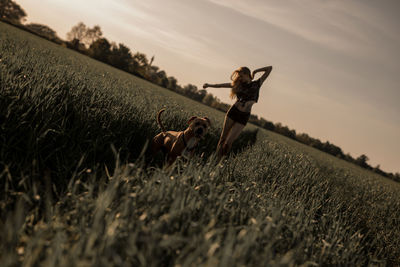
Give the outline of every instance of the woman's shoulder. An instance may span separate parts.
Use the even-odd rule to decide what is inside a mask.
[[[254,80],[248,83],[243,83],[242,82],[241,87],[250,88],[257,86],[261,85],[260,84],[260,82],[257,78],[257,80]]]
[[[249,85],[249,87],[254,88],[261,87],[261,83],[262,84],[260,80],[261,79],[256,79],[258,80],[253,80]]]

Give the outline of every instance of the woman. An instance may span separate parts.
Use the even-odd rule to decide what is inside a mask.
[[[203,88],[211,87],[218,88],[231,88],[231,98],[236,98],[237,100],[231,107],[226,114],[223,129],[217,147],[217,154],[219,159],[226,155],[230,150],[234,141],[236,140],[245,126],[249,119],[252,106],[258,101],[260,87],[269,75],[272,70],[272,66],[261,68],[254,70],[252,74],[249,68],[245,67],[242,67],[234,71],[231,76],[232,83],[212,84],[204,83]],[[263,72],[262,76],[258,79],[253,81],[256,73]]]

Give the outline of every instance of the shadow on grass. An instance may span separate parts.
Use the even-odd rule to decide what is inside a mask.
[[[254,129],[256,130],[246,130],[242,131],[242,132],[238,138],[233,144],[232,148],[231,153],[239,153],[250,146],[252,146],[256,143],[257,139],[258,129]]]

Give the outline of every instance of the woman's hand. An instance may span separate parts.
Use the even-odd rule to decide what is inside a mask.
[[[203,85],[203,89],[207,89],[205,88],[209,87],[209,85],[210,84],[206,83]]]
[[[254,78],[255,73],[263,71],[264,72],[262,76],[259,79],[261,85],[267,78],[272,70],[272,66],[268,66],[266,67],[257,69],[253,71],[252,76],[253,74],[253,80]]]

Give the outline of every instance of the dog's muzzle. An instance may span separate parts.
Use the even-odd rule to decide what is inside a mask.
[[[199,128],[195,130],[195,133],[196,137],[202,137],[202,136],[204,133],[205,132],[203,128]]]

